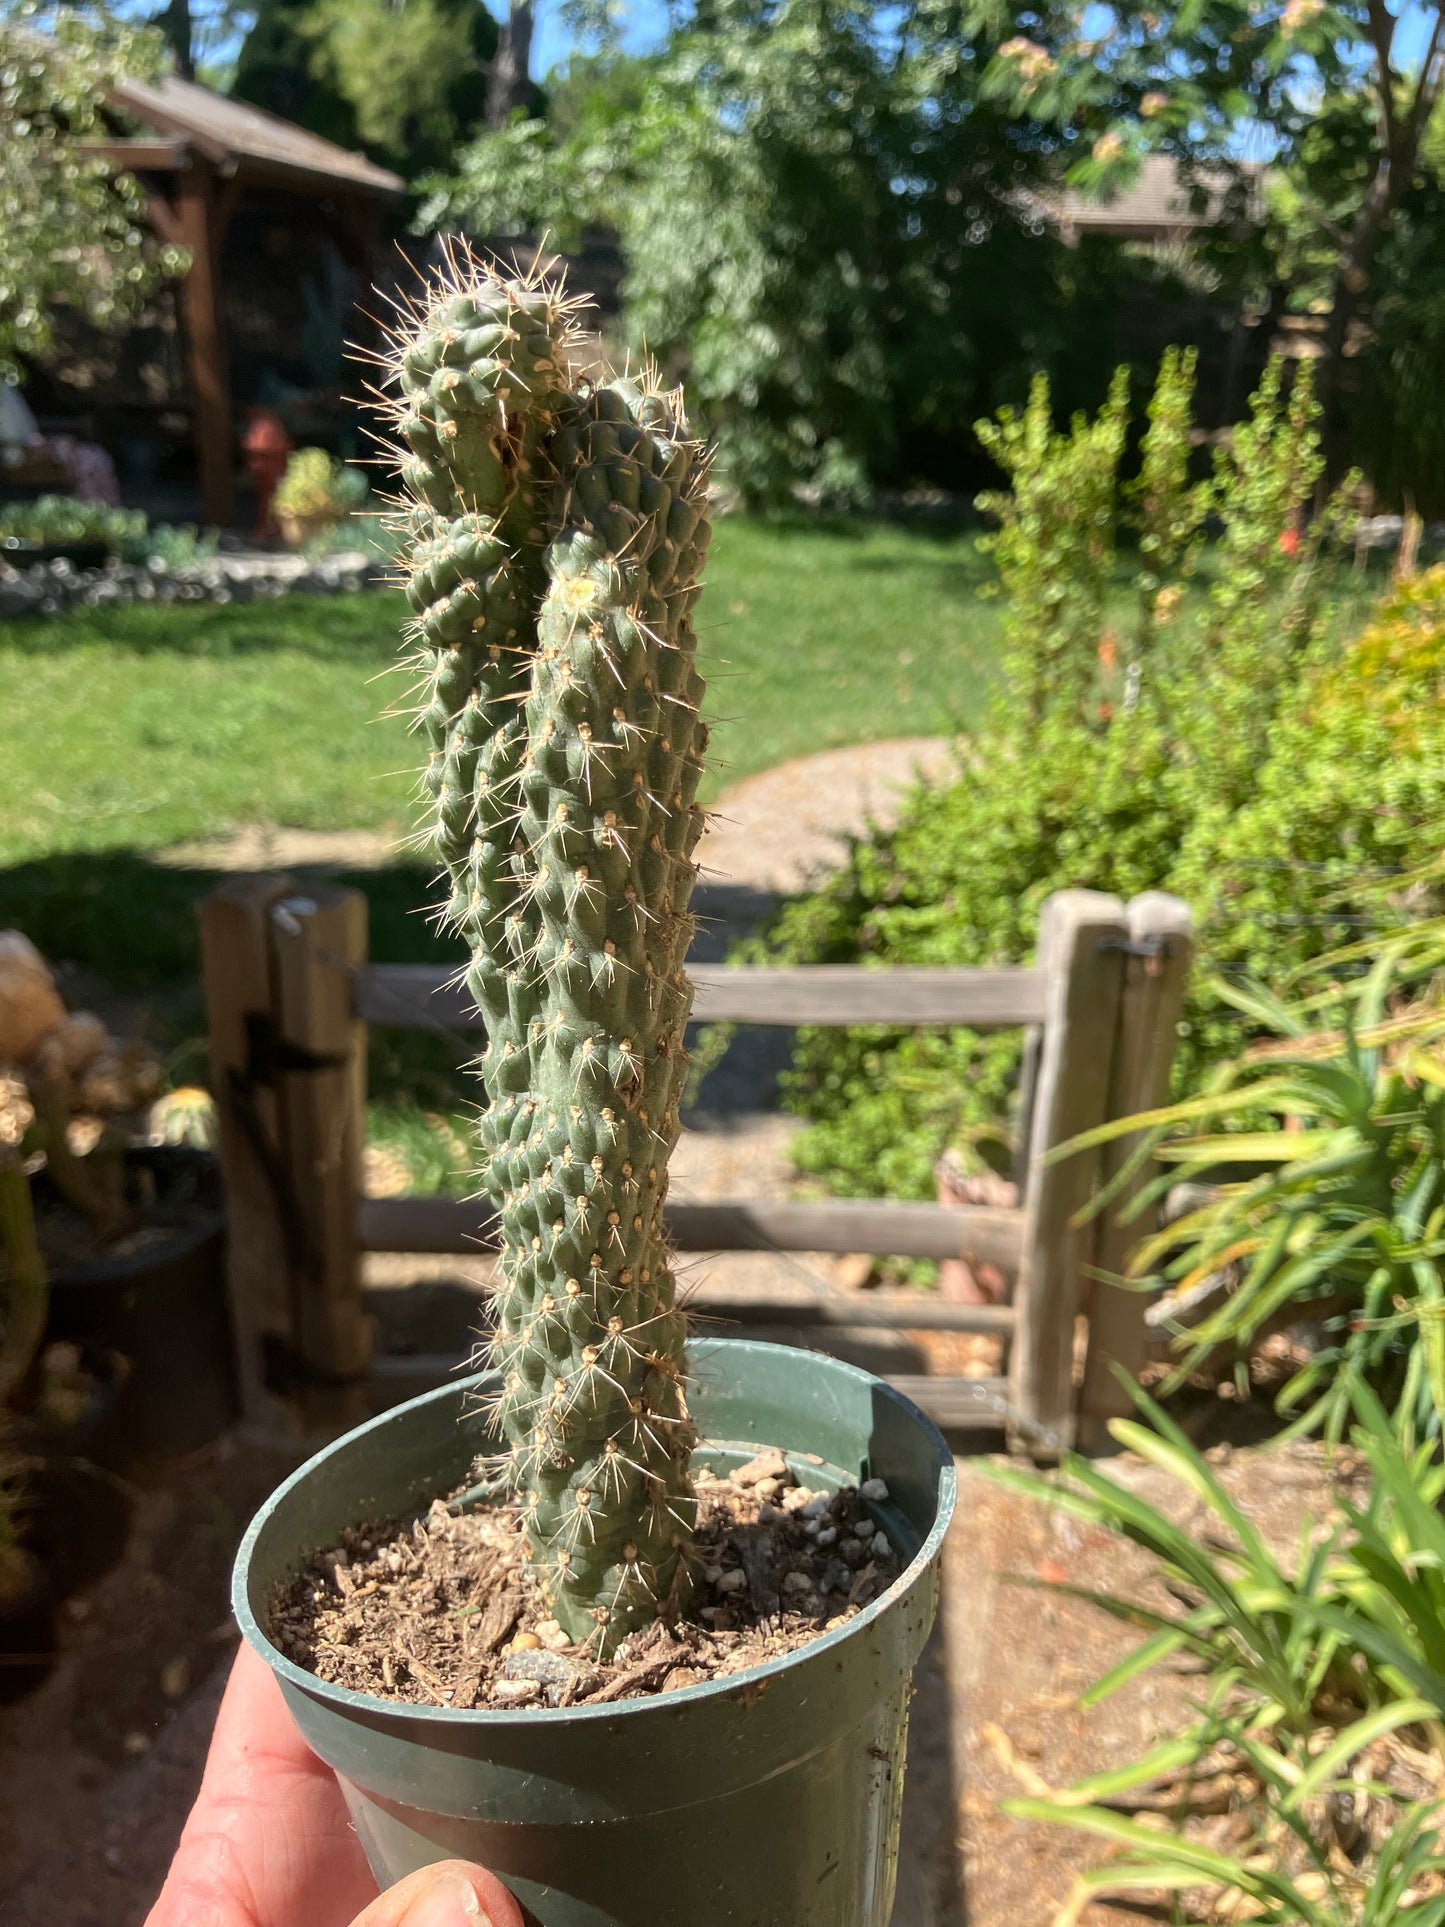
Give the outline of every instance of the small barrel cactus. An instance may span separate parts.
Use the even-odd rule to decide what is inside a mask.
[[[684,1075],[693,854],[705,817],[696,800],[706,740],[692,619],[708,537],[706,453],[687,433],[678,394],[662,392],[651,369],[613,380],[578,377],[573,307],[554,286],[502,277],[460,257],[397,326],[387,360],[387,386],[407,499],[401,523],[435,852],[451,883],[444,919],[470,946],[469,985],[486,1023],[481,1180],[500,1214],[504,1251],[491,1362],[501,1378],[495,1416],[508,1448],[503,1472],[520,1495],[533,1568],[564,1631],[605,1654],[632,1629],[685,1602],[694,1516],[684,1336],[662,1216]]]

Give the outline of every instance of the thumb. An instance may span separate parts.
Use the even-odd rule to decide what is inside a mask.
[[[451,1859],[419,1870],[388,1889],[353,1922],[353,1927],[524,1927],[524,1918],[518,1905],[496,1877],[471,1863]]]

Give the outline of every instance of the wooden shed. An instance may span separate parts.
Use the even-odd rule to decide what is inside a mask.
[[[227,98],[199,84],[168,76],[154,84],[125,82],[110,103],[125,121],[148,131],[104,143],[106,157],[136,176],[147,193],[152,224],[162,240],[187,248],[192,261],[181,287],[181,310],[203,513],[207,524],[225,528],[235,521],[236,399],[233,377],[235,318],[247,299],[265,298],[279,276],[278,259],[290,253],[293,262],[332,244],[363,286],[370,278],[372,255],[388,209],[404,192],[403,180],[367,159],[249,104]],[[265,245],[269,236],[280,236],[278,249]]]

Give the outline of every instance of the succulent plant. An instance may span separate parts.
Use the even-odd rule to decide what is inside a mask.
[[[388,355],[387,387],[405,487],[403,554],[433,813],[429,840],[451,883],[443,918],[471,947],[467,981],[485,1021],[482,1181],[501,1217],[503,1254],[492,1362],[501,1380],[493,1415],[507,1447],[501,1475],[519,1492],[533,1569],[562,1628],[601,1651],[686,1598],[693,1517],[684,1334],[662,1215],[684,1077],[693,853],[705,819],[696,799],[706,741],[692,619],[708,537],[706,454],[687,434],[679,394],[662,392],[652,370],[612,379],[577,377],[574,309],[556,286],[501,276],[460,255],[401,318]]]
[[[18,1524],[26,1462],[10,1448],[8,1405],[32,1397],[35,1360],[44,1342],[49,1304],[49,1276],[37,1229],[29,1178],[31,1157],[42,1153],[50,1180],[101,1243],[131,1228],[135,1217],[123,1189],[126,1128],[157,1094],[161,1067],[144,1048],[117,1043],[93,1014],[68,1012],[47,964],[27,938],[13,930],[0,932],[0,1608],[23,1593],[32,1566]]]
[[[288,460],[285,472],[275,491],[273,502],[276,512],[303,520],[329,519],[340,520],[361,506],[367,495],[366,482],[361,470],[336,460],[325,450],[317,447],[307,447],[295,451]]]

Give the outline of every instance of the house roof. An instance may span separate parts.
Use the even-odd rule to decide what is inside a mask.
[[[224,170],[273,180],[278,184],[380,197],[399,195],[405,188],[401,178],[367,159],[251,104],[225,97],[197,83],[167,76],[152,84],[131,80],[122,81],[111,93],[111,105],[179,148],[193,147]],[[134,166],[165,166],[160,147],[148,159],[137,152]]]
[[[1066,233],[1100,233],[1126,239],[1164,239],[1182,236],[1219,219],[1226,190],[1235,177],[1230,174],[1201,170],[1197,178],[1204,195],[1197,209],[1191,189],[1171,155],[1145,156],[1132,183],[1105,198],[1069,190],[1037,198],[1045,215]],[[1256,201],[1262,168],[1248,163],[1241,171],[1250,178],[1250,200]]]

